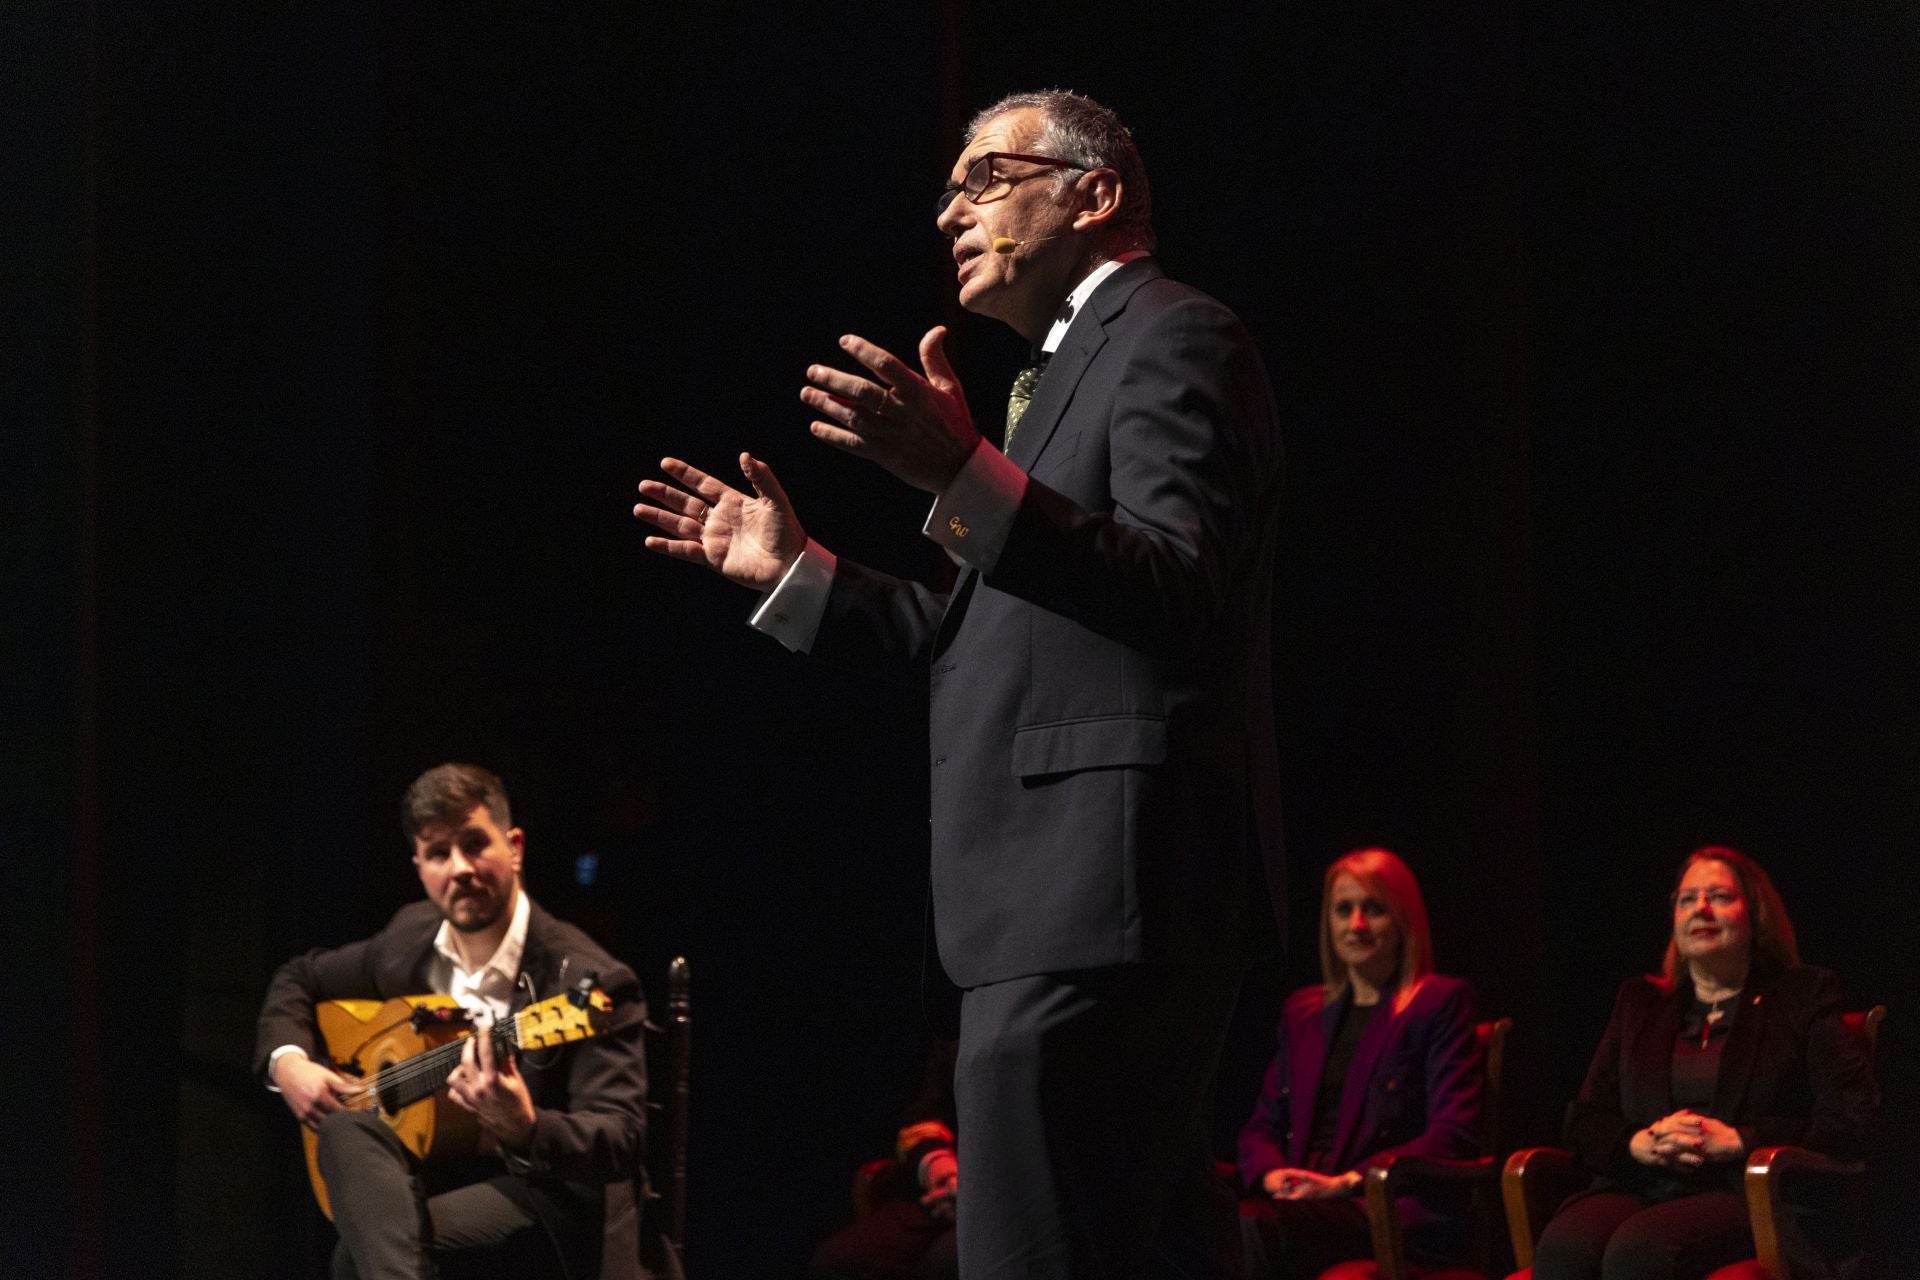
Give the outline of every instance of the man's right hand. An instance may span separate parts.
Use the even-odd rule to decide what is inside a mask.
[[[298,1053],[290,1052],[281,1056],[272,1067],[273,1079],[293,1115],[305,1126],[316,1129],[325,1116],[342,1108],[342,1099],[358,1087],[356,1082]]]
[[[663,458],[660,469],[682,488],[651,479],[640,482],[639,493],[652,502],[635,504],[633,514],[661,532],[645,539],[646,549],[710,568],[735,583],[763,593],[773,590],[807,545],[807,538],[788,498],[770,468],[747,453],[739,455],[740,469],[755,493],[751,496],[676,458]]]

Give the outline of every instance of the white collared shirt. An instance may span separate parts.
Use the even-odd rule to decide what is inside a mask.
[[[1027,473],[982,438],[954,478],[936,498],[921,533],[939,544],[956,563],[989,574],[996,563],[1027,487]],[[832,553],[811,538],[799,557],[751,616],[749,625],[775,638],[792,652],[808,652],[823,618],[837,562]],[[1147,254],[1145,250],[1132,250],[1098,265],[1078,282],[1056,314],[1039,348],[1046,353],[1056,352],[1094,291],[1118,268]]]
[[[450,996],[484,1025],[506,1020],[510,1012],[529,927],[530,905],[527,893],[516,885],[514,913],[507,931],[487,962],[477,971],[466,970],[453,943],[453,927],[444,920],[434,940],[435,959],[429,965],[429,980],[432,991]]]

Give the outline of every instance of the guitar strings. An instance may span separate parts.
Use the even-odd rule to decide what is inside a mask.
[[[382,1091],[392,1091],[435,1074],[441,1077],[434,1087],[447,1078],[456,1065],[448,1060],[463,1055],[466,1036],[423,1052],[410,1059],[381,1068],[368,1082],[348,1095],[343,1101],[354,1103],[377,1102]],[[517,1023],[509,1029],[495,1028],[496,1038],[508,1040],[517,1047],[518,1043]]]
[[[461,1037],[400,1062],[382,1068],[368,1081],[342,1098],[342,1102],[355,1109],[370,1101],[377,1102],[382,1090],[393,1090],[439,1072],[443,1082],[455,1067],[448,1060],[463,1055],[466,1037]],[[522,1021],[528,1015],[524,1011],[514,1014],[505,1024],[493,1024],[490,1028],[496,1040],[504,1040],[516,1050],[522,1046]]]

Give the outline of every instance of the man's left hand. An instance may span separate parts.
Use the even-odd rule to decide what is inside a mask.
[[[936,494],[945,489],[980,442],[962,391],[944,353],[945,327],[937,325],[922,338],[919,350],[924,376],[890,353],[858,337],[844,336],[839,345],[871,374],[869,378],[820,365],[810,366],[806,374],[811,384],[800,392],[801,400],[828,420],[811,423],[813,436],[878,464],[909,485]]]
[[[513,1055],[494,1055],[490,1028],[479,1028],[466,1039],[460,1062],[448,1079],[449,1095],[455,1103],[474,1114],[483,1131],[508,1150],[522,1151],[531,1139],[535,1117],[535,1106]]]

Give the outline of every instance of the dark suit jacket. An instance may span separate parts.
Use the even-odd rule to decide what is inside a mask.
[[[1334,1142],[1325,1171],[1360,1169],[1384,1155],[1397,1154],[1463,1159],[1478,1155],[1482,1071],[1471,987],[1460,979],[1436,975],[1426,978],[1405,1009],[1391,1014],[1392,992],[1383,993],[1383,1007],[1367,1024],[1349,1065],[1339,1103]],[[1243,1182],[1256,1189],[1265,1173],[1279,1167],[1305,1167],[1315,1104],[1331,1038],[1349,999],[1344,993],[1330,1004],[1317,985],[1297,991],[1286,1002],[1276,1035],[1278,1046],[1254,1111],[1239,1134],[1239,1169]],[[1408,1226],[1455,1214],[1456,1208],[1444,1194],[1433,1193],[1409,1207]]]
[[[1757,974],[1747,983],[1725,1040],[1710,1115],[1739,1129],[1748,1149],[1789,1142],[1845,1159],[1860,1156],[1878,1096],[1863,1048],[1842,1024],[1839,980],[1829,971],[1803,966],[1774,975]],[[1650,978],[1632,978],[1622,985],[1610,1020],[1579,1095],[1566,1112],[1566,1138],[1580,1163],[1617,1185],[1642,1186],[1666,1178],[1733,1190],[1738,1188],[1741,1165],[1735,1161],[1679,1177],[1638,1164],[1628,1150],[1633,1133],[1675,1110],[1671,1094],[1671,1065],[1676,1037],[1693,993],[1688,982],[1669,990]]]
[[[521,972],[531,981],[536,999],[551,997],[592,972],[615,1005],[606,1033],[559,1049],[524,1054],[520,1065],[536,1108],[534,1132],[524,1170],[527,1203],[554,1235],[571,1276],[623,1280],[638,1277],[637,1217],[632,1181],[639,1173],[644,1140],[646,1081],[643,1034],[645,1002],[635,974],[577,929],[532,904]],[[325,1060],[313,1014],[315,1002],[332,999],[385,999],[427,993],[433,941],[443,917],[432,902],[420,901],[402,908],[378,935],[336,949],[311,951],[284,964],[272,979],[257,1027],[255,1069],[264,1078],[269,1056],[280,1045],[300,1045],[316,1060]],[[523,989],[515,1007],[528,1002]]]
[[[814,653],[860,663],[888,655],[929,662],[933,916],[940,960],[961,987],[1041,974],[1154,960],[1198,964],[1237,961],[1262,859],[1278,912],[1280,836],[1269,649],[1270,590],[1280,453],[1271,389],[1254,346],[1237,319],[1212,298],[1170,281],[1149,258],[1124,265],[1096,289],[1042,378],[1009,454],[1032,480],[992,574],[963,570],[946,596],[840,561]]]

